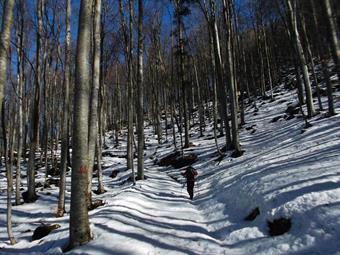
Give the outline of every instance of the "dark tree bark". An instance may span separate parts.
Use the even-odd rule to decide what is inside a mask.
[[[137,173],[138,179],[143,180],[144,178],[144,104],[143,99],[144,101],[143,76],[143,45],[144,41],[143,30],[143,0],[138,0],[138,47],[137,51],[138,57],[138,67],[137,80],[138,98],[137,103],[138,101],[137,114],[137,122],[138,144],[138,166]]]

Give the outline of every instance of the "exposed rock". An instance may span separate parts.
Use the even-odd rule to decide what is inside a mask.
[[[118,170],[113,170],[110,176],[108,177],[115,178],[116,178],[119,172]]]
[[[28,191],[26,191],[22,193],[22,196],[25,203],[32,203],[36,201],[39,197],[40,196],[36,195],[31,199],[28,198]]]
[[[267,221],[267,223],[269,230],[269,234],[272,236],[276,236],[281,235],[289,231],[291,227],[292,223],[291,224],[291,219],[287,218],[281,218],[271,221]]]
[[[34,230],[34,232],[32,237],[32,241],[41,239],[42,238],[48,235],[49,233],[55,229],[61,228],[59,224],[46,225],[44,224],[39,226]]]
[[[259,215],[260,215],[260,212],[259,207],[254,208],[247,216],[246,216],[244,220],[248,221],[252,221],[256,219],[255,218]]]
[[[186,166],[191,165],[195,162],[196,162],[198,158],[196,154],[190,154],[176,159],[176,161],[171,165],[175,168],[181,168]]]
[[[277,116],[273,118],[273,119],[269,122],[274,123],[281,119],[282,118],[281,114],[280,116]]]
[[[106,204],[105,203],[103,200],[97,199],[99,200],[93,200],[92,203],[88,208],[89,211],[97,208]]]
[[[178,151],[174,151],[176,152],[172,153],[165,157],[159,160],[158,165],[161,166],[168,166],[173,164],[177,159],[180,156],[180,152]]]
[[[286,113],[289,115],[293,115],[298,114],[300,110],[299,105],[298,103],[294,103],[296,104],[292,104],[288,106],[285,112]]]

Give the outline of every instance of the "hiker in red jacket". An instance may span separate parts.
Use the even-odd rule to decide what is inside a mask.
[[[193,198],[194,192],[194,188],[195,178],[198,174],[196,170],[193,167],[189,166],[184,173],[181,174],[185,177],[186,177],[187,181],[187,190],[189,194],[191,201]]]

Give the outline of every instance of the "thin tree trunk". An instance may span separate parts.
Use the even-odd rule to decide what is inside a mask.
[[[137,52],[138,56],[138,63],[137,84],[138,94],[137,121],[138,143],[138,162],[137,175],[138,179],[143,180],[144,178],[144,106],[143,101],[144,97],[143,82],[143,45],[144,41],[143,34],[143,0],[138,0],[138,48]]]
[[[214,45],[211,30],[209,30],[209,37],[210,47],[209,47],[211,66],[211,70],[212,78],[211,76],[213,91],[213,129],[215,145],[218,153],[221,155],[223,155],[219,147],[217,137],[217,128],[218,102],[217,87],[216,82],[217,84],[216,73],[216,64],[214,52]],[[223,123],[223,119],[221,117],[221,123]],[[229,141],[229,145],[230,143],[232,141]]]
[[[261,96],[264,97],[266,96],[265,80],[264,73],[264,63],[263,56],[261,50],[262,52],[261,43],[261,33],[256,31],[259,30],[254,27],[254,31],[256,36],[257,52],[258,56],[260,59],[260,86]]]
[[[241,155],[241,150],[239,140],[238,126],[237,115],[237,102],[235,85],[233,59],[232,60],[233,55],[232,50],[232,27],[231,20],[232,22],[231,13],[231,4],[230,0],[223,0],[224,10],[224,21],[226,25],[227,29],[227,62],[226,66],[228,71],[228,75],[229,79],[228,83],[229,87],[229,94],[231,110],[232,137],[233,148],[235,151],[236,155]]]
[[[300,39],[300,36],[298,30],[297,23],[297,19],[296,0],[287,0],[288,10],[289,15],[292,29],[293,41],[294,39],[296,49],[298,54],[302,71],[304,79],[304,83],[306,92],[306,98],[308,115],[309,119],[315,115],[315,111],[313,103],[312,92],[310,82],[306,60]]]
[[[23,91],[24,73],[23,50],[24,27],[23,10],[23,3],[21,0],[18,5],[18,10],[20,13],[20,17],[19,14],[17,19],[19,27],[17,33],[17,73],[18,93],[19,99],[18,97],[17,113],[18,111],[17,118],[18,131],[17,148],[17,153],[16,176],[16,190],[15,197],[16,205],[21,204],[21,196],[20,192],[21,180],[21,158],[23,147]]]
[[[88,153],[89,157],[88,170],[88,193],[88,207],[92,206],[92,176],[95,157],[95,150],[98,133],[98,103],[100,80],[100,63],[101,55],[100,57],[101,48],[101,24],[100,20],[101,16],[101,0],[95,0],[94,9],[94,15],[93,24],[94,32],[93,30],[94,41],[94,45],[92,69],[92,83],[90,105],[90,114],[88,128],[89,128],[88,135],[89,133],[88,142]]]
[[[31,138],[29,161],[28,170],[28,190],[26,202],[34,202],[37,198],[35,187],[35,154],[37,147],[39,144],[39,122],[40,94],[41,78],[40,49],[42,45],[42,38],[43,24],[42,17],[44,10],[45,0],[37,0],[37,15],[38,19],[37,36],[36,58],[35,79],[35,86],[33,112],[32,123],[33,130]]]
[[[328,112],[329,116],[332,116],[336,114],[335,112],[333,95],[332,88],[332,84],[331,84],[329,72],[327,64],[325,60],[323,58],[322,63],[322,67],[324,76],[326,83],[327,88],[328,104]]]
[[[268,78],[270,89],[270,96],[272,101],[274,99],[273,94],[273,85],[271,72],[271,68],[269,56],[269,49],[267,41],[267,37],[266,32],[264,27],[262,25],[262,30],[264,39],[265,55],[267,68]]]
[[[221,121],[221,130],[223,130],[223,124],[224,122],[226,141],[226,148],[227,150],[232,148],[232,143],[230,133],[227,102],[227,98],[223,75],[223,69],[221,51],[219,42],[220,42],[219,38],[219,34],[216,21],[214,12],[215,12],[214,2],[215,1],[211,0],[211,7],[213,12],[211,20],[211,27],[214,49],[214,55],[217,79],[218,83],[217,86],[218,100],[220,105]]]
[[[50,73],[51,67],[52,57],[49,57],[50,61],[49,62],[47,57],[49,53],[50,54],[52,53],[47,50],[51,47],[48,47],[49,43],[47,39],[45,39],[44,42],[44,49],[45,49],[42,62],[43,72],[42,77],[43,75],[43,82],[44,86],[43,91],[43,134],[44,140],[41,145],[41,148],[44,148],[44,150],[41,150],[40,159],[41,165],[43,162],[43,156],[44,154],[45,168],[45,183],[46,183],[49,170],[48,161],[48,147],[49,125],[49,118],[46,116],[50,113],[48,113],[48,108],[52,109],[54,107],[48,107],[47,99],[48,95],[47,94],[50,87],[52,92],[53,90],[52,85],[48,86],[50,84],[51,80],[51,71]],[[52,135],[52,131],[51,133],[51,151],[53,146]],[[51,152],[51,162],[53,168],[52,157],[52,150]],[[49,129],[53,130],[52,124],[51,122],[51,128]],[[47,79],[49,79],[48,81],[47,83]]]
[[[184,46],[183,29],[184,31],[183,25],[183,21],[181,12],[182,10],[182,6],[183,2],[179,0],[175,0],[175,4],[177,16],[177,30],[178,36],[179,58],[179,75],[182,93],[183,112],[184,122],[184,144],[183,148],[188,148],[189,146],[189,119],[188,112],[187,91],[187,86],[185,78],[184,56]]]
[[[328,38],[329,42],[331,46],[331,50],[334,62],[336,66],[336,69],[339,81],[340,81],[340,48],[336,25],[335,16],[332,9],[331,2],[330,0],[323,0],[321,2],[323,6],[324,12],[328,26],[327,30]]]
[[[194,58],[193,59],[193,64],[195,75],[195,79],[197,90],[198,109],[199,113],[199,121],[200,137],[204,136],[203,135],[204,119],[204,112],[202,99],[201,95],[201,91],[199,81],[198,75],[196,62]]]
[[[297,83],[297,91],[299,102],[302,105],[306,104],[305,103],[304,94],[303,83],[301,77],[301,73],[300,68],[298,62],[298,61],[295,57],[294,60],[294,65],[296,77]]]
[[[101,144],[102,144],[100,140],[101,140],[101,135],[97,138],[96,145],[96,153],[97,167],[98,185],[96,194],[102,194],[106,192],[106,191],[104,187],[103,177],[103,173],[101,163],[101,152],[102,154],[101,147],[102,147]]]
[[[105,114],[104,105],[104,97],[105,93],[104,88],[104,67],[103,63],[100,67],[100,79],[99,96],[98,117],[98,134],[96,144],[97,142],[96,149],[97,169],[98,183],[97,194],[101,194],[106,192],[105,188],[104,187],[103,177],[102,164],[101,166],[102,159],[103,137],[105,138],[104,130],[105,128],[103,121],[104,118],[105,120],[104,112]],[[103,22],[101,22],[101,58],[103,58],[103,45],[104,39]],[[105,139],[104,141],[104,147],[105,145]]]
[[[133,124],[134,115],[133,90],[133,34],[133,0],[129,0],[128,2],[129,8],[129,33],[128,60],[129,58],[128,65],[128,102],[129,102],[127,106],[128,108],[128,130],[127,163],[127,167],[132,170],[132,180],[134,185],[135,183],[135,172],[133,162],[134,157],[133,148],[134,125]]]
[[[171,114],[171,123],[172,127],[173,143],[175,149],[177,149],[176,135],[175,124],[174,120],[176,112],[175,107],[175,101],[176,95],[174,83],[174,54],[173,50],[174,46],[174,37],[172,32],[171,35],[171,57],[170,55],[171,61],[171,75],[170,79],[171,81],[171,85],[172,89],[170,89],[172,97],[171,102],[171,106],[170,104],[171,110],[170,108]]]
[[[302,33],[305,40],[305,42],[307,50],[307,54],[310,62],[313,78],[315,85],[318,101],[320,111],[324,110],[323,109],[321,100],[320,89],[319,87],[316,73],[315,68],[312,51],[306,29],[306,22],[304,16],[305,15],[299,15],[301,16],[302,26]]]
[[[57,214],[58,217],[63,217],[65,210],[65,200],[66,182],[67,160],[67,156],[69,148],[69,131],[68,127],[69,111],[69,96],[70,78],[70,74],[71,40],[71,25],[70,21],[71,17],[71,0],[66,0],[66,24],[65,47],[65,58],[64,89],[64,105],[63,114],[62,133],[61,156],[60,182],[59,187],[59,194]]]
[[[7,231],[10,242],[12,245],[16,243],[16,241],[13,234],[12,225],[12,201],[11,203],[13,188],[13,183],[12,162],[12,149],[13,151],[11,144],[9,147],[11,148],[8,148],[8,143],[6,126],[5,111],[5,104],[3,101],[1,116],[2,114],[2,124],[3,138],[5,153],[6,176],[7,178],[7,212],[6,216],[7,220]],[[11,155],[8,154],[10,153]]]

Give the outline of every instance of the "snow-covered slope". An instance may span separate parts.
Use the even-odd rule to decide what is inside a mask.
[[[212,124],[206,126],[206,136],[199,138],[198,131],[193,129],[192,141],[196,146],[185,150],[185,154],[194,153],[198,155],[198,161],[193,164],[199,174],[195,189],[194,201],[189,200],[181,173],[182,169],[157,166],[154,161],[174,151],[171,142],[158,145],[151,126],[146,127],[146,180],[137,182],[135,186],[125,181],[131,173],[125,169],[125,158],[104,157],[104,172],[106,193],[93,197],[106,201],[105,205],[89,212],[93,241],[66,254],[340,254],[340,115],[327,118],[323,112],[310,120],[312,127],[305,129],[303,118],[294,118],[290,120],[281,119],[276,122],[270,122],[275,116],[284,115],[288,103],[296,102],[295,91],[284,91],[282,87],[276,94],[276,100],[272,102],[268,100],[258,102],[259,112],[255,111],[254,107],[247,106],[246,123],[240,134],[242,148],[246,151],[242,157],[234,158],[227,156],[222,161],[216,161],[217,157],[214,141],[208,134],[212,135]],[[62,218],[55,218],[58,191],[55,186],[39,191],[40,199],[35,203],[13,207],[13,223],[15,236],[19,242],[14,246],[10,246],[7,240],[5,211],[6,207],[5,174],[2,170],[0,178],[1,185],[0,202],[0,254],[58,254],[67,243],[68,233],[68,213]],[[267,222],[281,217],[290,218],[292,223],[291,230],[282,235],[273,237],[268,234]],[[61,227],[42,239],[31,242],[32,231],[42,223],[59,223]],[[117,155],[124,150],[123,145],[115,149],[108,133],[107,139],[108,149]],[[257,206],[261,212],[254,221],[245,221],[244,219]],[[113,170],[120,170],[115,180],[109,177]],[[340,113],[339,93],[336,97],[337,106],[336,110]],[[224,141],[223,137],[218,139],[221,146]],[[41,172],[40,180],[45,176]]]

